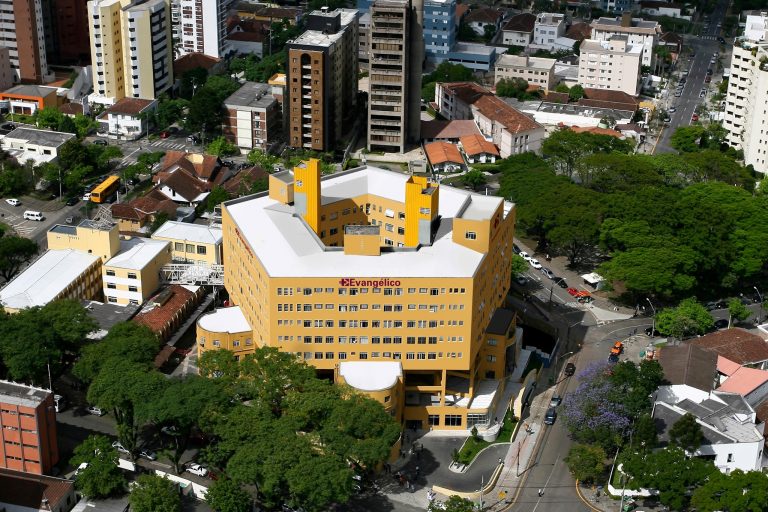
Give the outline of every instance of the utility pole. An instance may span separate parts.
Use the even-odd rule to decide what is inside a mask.
[[[655,320],[656,312],[655,308],[650,300],[650,298],[646,298],[647,301],[652,309],[653,313],[652,327],[651,332],[651,337],[653,337],[656,331],[655,328]]]
[[[759,290],[756,286],[753,286],[758,295],[758,297],[760,301],[759,308],[759,312],[757,320],[757,323],[760,324],[762,320],[763,301],[763,297]]]

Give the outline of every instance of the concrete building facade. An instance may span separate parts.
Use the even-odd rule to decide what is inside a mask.
[[[38,84],[44,83],[53,78],[48,69],[42,0],[1,0],[0,5],[0,13],[4,21],[0,24],[0,40],[3,46],[8,47],[11,65],[14,75],[14,82]]]
[[[224,118],[222,130],[228,141],[235,144],[241,149],[246,150],[257,148],[266,150],[271,142],[274,142],[281,132],[282,118],[280,105],[277,100],[272,94],[273,85],[251,82],[246,82],[242,87],[223,102],[227,114]]]
[[[633,96],[638,95],[641,74],[642,56],[642,46],[630,44],[626,35],[615,35],[606,40],[583,40],[580,46],[579,67],[579,84],[586,88],[614,90],[621,91]]]
[[[4,47],[0,47],[0,91],[4,91],[12,87],[15,78],[15,74],[11,64],[10,51],[8,47],[2,46]]]
[[[53,396],[51,391],[6,381],[0,381],[0,468],[35,474],[47,474],[59,460],[59,455],[56,434],[56,420]]]
[[[171,262],[171,248],[169,243],[165,241],[140,238],[132,238],[120,242],[120,251],[103,264],[103,271],[104,294],[106,302],[123,305],[129,304],[140,305],[154,294],[160,285],[161,268]]]
[[[192,53],[200,53],[217,58],[224,58],[231,52],[227,38],[227,17],[235,0],[171,0],[171,16],[173,39],[179,42],[176,47],[177,56]]]
[[[409,428],[464,429],[491,423],[505,378],[519,357],[514,313],[502,309],[509,282],[515,207],[501,198],[479,195],[430,182],[426,177],[411,176],[371,167],[333,175],[321,182],[319,160],[310,160],[291,170],[271,175],[269,192],[223,203],[222,218],[225,284],[234,306],[201,317],[198,323],[198,345],[201,352],[230,344],[239,356],[253,351],[257,347],[274,346],[315,366],[319,374],[368,392],[390,390],[378,397],[384,402],[400,385],[404,398],[399,416]],[[357,373],[349,369],[341,380],[338,368],[348,362],[360,363]],[[368,389],[363,381],[383,383]]]
[[[495,64],[495,68],[494,85],[502,79],[520,78],[526,80],[530,86],[538,86],[546,91],[554,87],[555,79],[554,71],[556,59],[552,59],[532,57],[525,55],[520,56],[504,54],[498,57]]]
[[[424,0],[424,54],[427,61],[438,64],[447,59],[449,53],[456,42],[456,0]]]
[[[564,36],[566,28],[565,15],[558,13],[539,13],[536,18],[531,46],[543,49],[552,49],[556,47],[555,43],[558,38]]]
[[[602,17],[593,21],[591,25],[592,29],[591,39],[601,41],[609,41],[614,35],[627,36],[627,44],[632,45],[640,45],[642,49],[641,65],[653,67],[655,62],[654,48],[658,45],[659,39],[662,32],[661,25],[655,21],[646,21],[641,18],[632,18],[632,14],[628,12],[619,17],[614,18]]]
[[[112,104],[125,97],[155,99],[173,86],[173,62],[170,9],[167,0],[90,0],[88,4],[89,24],[94,82],[94,92],[89,99],[94,103]]]
[[[768,63],[768,15],[748,15],[744,35],[734,43],[730,66],[731,74],[729,79],[723,123],[723,127],[727,130],[727,142],[733,147],[743,150],[745,164],[752,165],[759,172],[768,174],[768,132],[765,128],[768,117]]]
[[[307,30],[300,36],[287,44],[288,55],[287,70],[287,92],[290,104],[288,132],[286,138],[289,146],[320,151],[332,151],[349,128],[345,123],[353,119],[357,103],[358,39],[357,10],[339,9],[332,11],[324,10],[311,12],[307,18]]]

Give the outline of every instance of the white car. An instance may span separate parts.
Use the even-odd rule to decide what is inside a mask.
[[[157,454],[153,451],[149,449],[144,449],[139,452],[139,456],[149,460],[153,461],[157,460]]]
[[[76,478],[90,465],[86,462],[84,462],[79,465],[74,474],[74,478]]]
[[[18,199],[12,198],[6,199],[6,201],[9,205],[10,205],[15,207],[20,205],[21,203]]]
[[[130,453],[127,449],[123,447],[121,443],[117,441],[116,441],[112,443],[112,447],[116,449],[119,452],[124,454],[128,454]]]
[[[82,201],[90,201],[91,197],[91,193],[89,192],[85,194],[81,197]]]
[[[525,261],[530,262],[531,258],[531,257],[527,252],[523,251],[522,250],[519,254],[520,258],[521,256]]]
[[[102,416],[106,413],[105,412],[104,410],[96,406],[91,406],[87,407],[86,411],[90,414],[98,416]]]
[[[540,269],[543,267],[542,266],[538,260],[534,258],[531,258],[529,261],[530,265],[535,269]]]
[[[208,469],[197,463],[192,463],[187,466],[186,469],[189,472],[198,476],[206,477],[208,473]]]

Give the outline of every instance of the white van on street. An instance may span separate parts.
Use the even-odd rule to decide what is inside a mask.
[[[28,210],[24,212],[24,220],[43,221],[44,219],[44,215],[40,212]]]

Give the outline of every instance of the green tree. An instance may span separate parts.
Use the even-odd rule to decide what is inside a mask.
[[[25,265],[31,261],[34,256],[38,253],[39,249],[38,245],[32,240],[25,238],[14,236],[5,236],[0,239],[0,275],[6,282],[11,280],[21,269]]]
[[[734,321],[739,322],[746,320],[752,313],[738,298],[734,298],[729,300],[727,304],[728,308],[729,316],[729,320],[728,324],[730,328]]]
[[[635,422],[634,427],[634,434],[633,439],[634,445],[646,450],[651,450],[657,447],[658,443],[658,437],[655,423],[651,415],[647,413],[639,416]]]
[[[88,464],[86,468],[80,471],[75,481],[76,488],[84,495],[89,498],[105,498],[124,493],[126,486],[125,478],[117,465],[118,453],[111,445],[109,438],[99,435],[91,435],[75,448],[70,464],[77,468],[83,463]]]
[[[476,510],[473,502],[465,498],[462,498],[456,495],[451,495],[444,503],[440,504],[434,501],[431,502],[428,507],[428,512],[473,512]]]
[[[569,94],[569,99],[572,101],[577,101],[584,96],[584,90],[582,86],[577,84],[570,88],[568,92]]]
[[[496,85],[496,95],[503,97],[511,97],[523,100],[527,96],[528,82],[521,78],[502,78]]]
[[[670,441],[673,444],[682,448],[690,453],[695,452],[701,445],[704,440],[704,436],[701,427],[697,421],[696,417],[692,413],[687,413],[676,421],[669,431]]]
[[[436,67],[434,71],[422,79],[422,85],[432,82],[456,82],[471,81],[473,78],[473,74],[472,70],[460,64],[456,64],[445,61]],[[432,100],[434,102],[434,96]]]
[[[671,308],[666,308],[658,312],[656,316],[656,327],[660,333],[678,338],[682,338],[689,335],[706,333],[712,328],[714,321],[709,312],[699,303],[693,298],[682,300],[677,307]]]
[[[222,203],[230,199],[231,197],[230,195],[224,188],[217,185],[212,190],[209,194],[206,199],[206,211],[211,212],[218,206]]]
[[[73,367],[72,374],[83,382],[90,383],[99,373],[104,365],[113,360],[125,361],[149,366],[153,361],[161,346],[161,341],[155,333],[145,326],[134,322],[121,322],[114,325],[102,340],[84,347],[82,354]]]
[[[204,87],[196,93],[190,101],[186,118],[184,122],[186,128],[191,131],[196,132],[201,131],[205,133],[210,133],[221,125],[224,115],[222,102],[224,98],[220,98],[220,94],[208,87]]]
[[[717,471],[712,473],[707,480],[693,491],[691,505],[701,512],[713,512],[726,510],[730,512],[749,512],[765,510],[765,505],[768,501],[768,476],[761,472],[757,471],[744,472],[737,469],[728,474]]]
[[[254,149],[249,152],[247,159],[248,162],[259,166],[269,172],[273,171],[275,165],[280,163],[281,161],[279,157],[270,154],[259,149]]]
[[[222,478],[213,483],[206,493],[205,500],[211,507],[218,512],[249,512],[252,508],[252,500],[250,495],[245,491],[233,480],[226,478]]]
[[[137,164],[143,167],[145,173],[150,173],[153,168],[157,164],[164,158],[165,152],[163,151],[158,151],[154,152],[148,152],[142,153],[138,156],[137,160]]]
[[[89,134],[93,132],[98,128],[98,124],[95,120],[88,116],[80,114],[77,114],[74,116],[73,123],[76,135],[81,139],[85,137]]]
[[[705,128],[701,125],[692,125],[677,128],[670,139],[670,145],[675,149],[682,152],[693,152],[701,150],[701,141],[705,134]]]
[[[513,277],[517,275],[525,272],[528,270],[529,266],[526,260],[517,254],[516,254],[512,256],[512,273]]]
[[[63,352],[67,350],[77,353],[87,334],[91,333],[99,326],[79,301],[72,299],[60,299],[48,303],[39,310],[39,320],[51,329],[57,347]]]
[[[128,500],[133,511],[138,512],[181,512],[181,498],[178,484],[172,482],[166,478],[151,474],[144,474],[137,477],[136,484],[132,489]]]
[[[206,148],[206,153],[216,156],[227,156],[234,155],[239,153],[239,149],[236,145],[229,143],[222,135],[213,140]]]
[[[154,218],[150,226],[150,233],[153,233],[167,221],[169,220],[169,215],[165,212],[160,212],[155,214]]]
[[[16,196],[24,194],[33,187],[32,176],[26,172],[24,167],[10,162],[2,162],[0,165],[0,195],[8,197]]]
[[[575,443],[571,448],[565,461],[575,479],[581,482],[589,483],[597,481],[605,473],[606,463],[605,465],[606,456],[605,452],[601,446],[581,444]]]
[[[487,180],[486,176],[485,176],[481,170],[473,169],[468,171],[463,175],[461,179],[463,184],[467,186],[472,187],[473,190],[477,190],[486,184]]]
[[[569,93],[570,89],[565,83],[561,82],[554,88],[555,92],[564,93]]]
[[[422,87],[421,92],[421,97],[424,102],[429,103],[435,101],[436,82],[429,82]]]
[[[201,87],[205,84],[208,77],[208,71],[204,68],[198,67],[184,72],[182,75],[179,90],[179,95],[181,98],[190,99],[194,94],[197,88]]]

